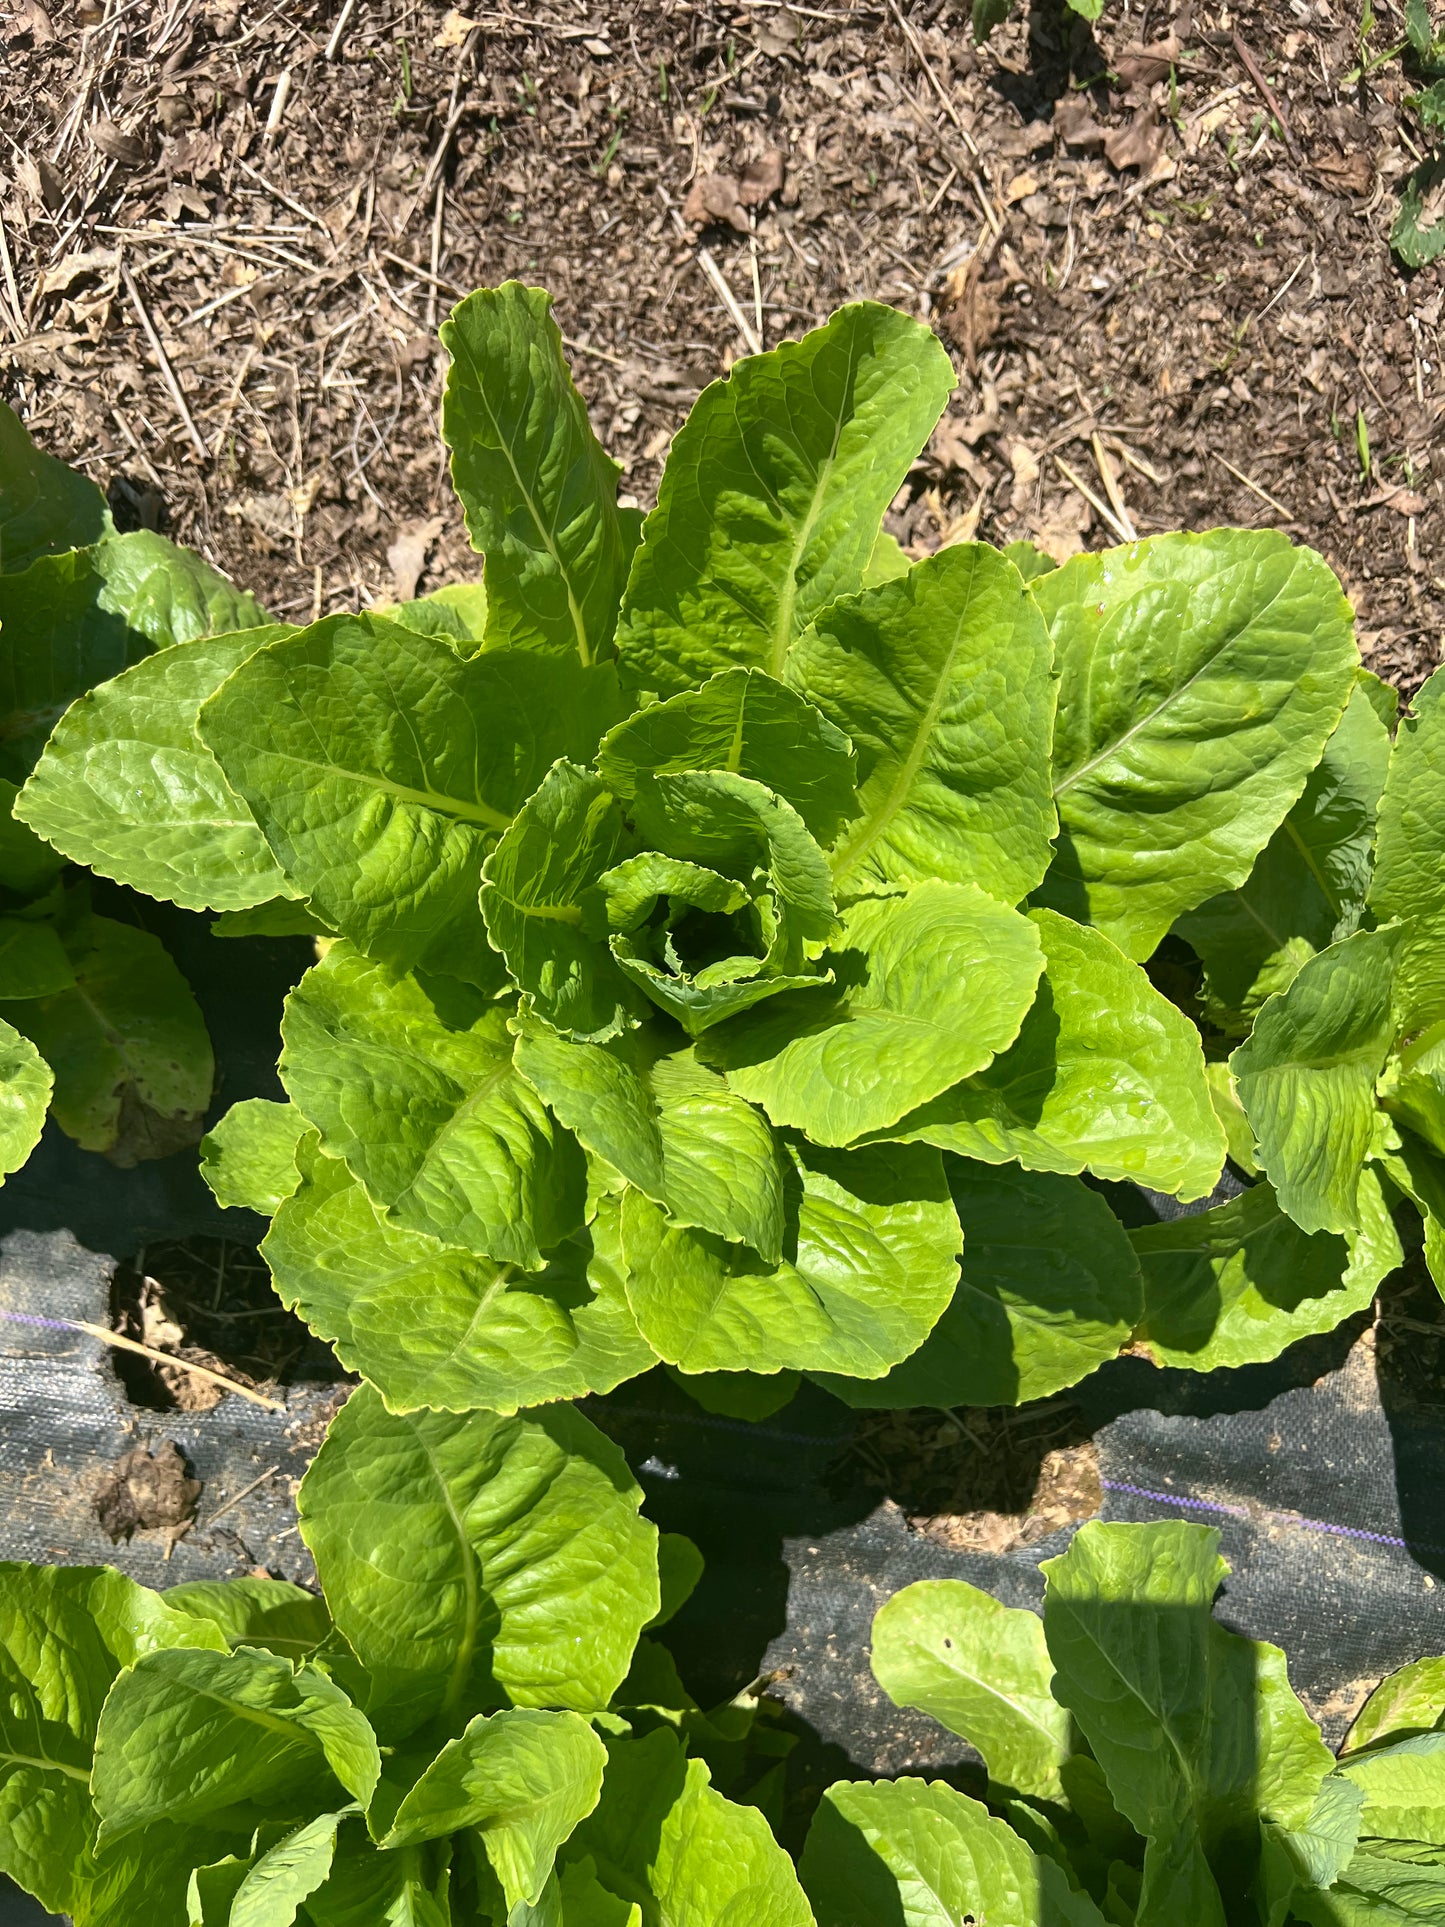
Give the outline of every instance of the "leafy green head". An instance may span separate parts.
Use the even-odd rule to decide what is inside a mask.
[[[1430,861],[1416,806],[1437,753],[1429,701],[1393,749],[1379,686],[1361,676],[1349,607],[1322,558],[1268,530],[1163,535],[1064,563],[969,542],[912,560],[881,524],[955,385],[949,358],[927,328],[865,301],[709,386],[677,435],[650,515],[627,510],[568,373],[546,295],[512,283],[468,297],[448,320],[444,438],[483,578],[394,609],[184,643],[135,664],[64,716],[17,805],[25,822],[76,861],[251,928],[313,930],[327,943],[288,1001],[280,1066],[288,1103],[246,1105],[206,1145],[217,1190],[274,1218],[265,1249],[282,1295],[396,1406],[505,1410],[606,1389],[660,1361],[702,1389],[711,1373],[811,1374],[860,1404],[997,1402],[1052,1393],[1138,1337],[1172,1363],[1244,1362],[1342,1318],[1400,1256],[1390,1209],[1404,1189],[1430,1213],[1435,1058],[1414,1040],[1445,1014],[1430,960],[1434,896],[1401,882]],[[1190,1201],[1212,1193],[1227,1152],[1254,1188],[1190,1221],[1125,1230],[1102,1187],[1125,1181]]]

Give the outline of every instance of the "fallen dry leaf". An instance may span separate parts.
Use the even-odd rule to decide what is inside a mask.
[[[1151,106],[1137,111],[1128,126],[1122,129],[1111,129],[1104,134],[1103,145],[1105,157],[1117,171],[1136,166],[1143,171],[1151,170],[1162,150],[1164,134],[1157,111]]]
[[[21,187],[29,198],[50,212],[57,211],[66,198],[66,185],[63,177],[50,161],[42,157],[31,158],[27,156],[16,165],[16,175]]]
[[[41,270],[37,278],[38,295],[68,294],[78,281],[91,276],[109,277],[114,282],[117,278],[118,250],[99,247],[66,254],[54,267]]]
[[[1170,34],[1164,40],[1144,45],[1127,46],[1112,61],[1113,69],[1125,88],[1148,87],[1168,79],[1171,70],[1177,63],[1183,48],[1177,36]]]
[[[163,164],[169,175],[186,177],[198,184],[219,176],[223,152],[221,141],[214,133],[198,128],[165,143],[162,158]]]
[[[1013,205],[1039,192],[1040,184],[1036,176],[1028,171],[1016,176],[1007,183],[1004,197],[1007,204]]]
[[[751,161],[744,168],[737,184],[737,197],[745,207],[758,207],[764,204],[781,190],[784,180],[784,165],[782,153],[776,149],[770,149],[761,156]]]
[[[191,185],[181,184],[168,190],[162,201],[162,210],[170,221],[179,223],[183,214],[188,213],[198,219],[207,219],[212,211],[210,204],[205,195]]]
[[[431,547],[444,526],[443,518],[436,516],[416,520],[402,525],[386,552],[386,559],[392,571],[395,600],[399,603],[409,602],[414,596]]]
[[[1039,548],[1060,566],[1072,556],[1080,553],[1093,518],[1092,511],[1084,499],[1071,492],[1046,504],[1039,515],[1029,518],[1027,526],[1030,537]]]
[[[87,130],[90,141],[105,158],[127,167],[141,166],[147,158],[147,146],[140,138],[123,130],[107,117],[102,115],[92,122]]]
[[[944,287],[941,320],[945,333],[964,353],[970,369],[976,368],[978,352],[997,334],[1002,318],[1000,299],[1006,285],[1003,281],[985,283],[982,279],[982,264],[976,255],[950,273]]]
[[[432,46],[440,50],[446,50],[462,46],[477,23],[468,18],[456,7],[447,12],[440,29],[433,39]]]
[[[1028,507],[1040,474],[1039,462],[1026,443],[1020,440],[1010,444],[1008,455],[1013,474],[1013,483],[1011,493],[1011,509],[1016,514],[1022,514]]]
[[[36,48],[52,44],[57,37],[49,14],[39,0],[18,0],[18,4],[1,31],[7,39],[29,34]]]
[[[1069,146],[1099,146],[1104,141],[1105,131],[1094,119],[1085,100],[1078,95],[1057,102],[1053,118],[1055,136]]]
[[[1375,169],[1369,154],[1362,149],[1340,155],[1329,155],[1314,162],[1315,171],[1329,186],[1362,197],[1368,196],[1374,189]]]
[[[1427,512],[1431,505],[1428,499],[1409,489],[1402,487],[1382,490],[1364,499],[1359,506],[1363,508],[1386,507],[1403,516],[1419,516]]]
[[[738,231],[747,233],[749,225],[747,216],[742,205],[740,184],[733,176],[722,174],[703,174],[694,181],[684,202],[683,216],[686,221],[701,228],[715,220],[724,221]]]

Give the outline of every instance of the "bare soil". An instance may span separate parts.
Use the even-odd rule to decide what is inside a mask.
[[[252,1389],[274,1392],[311,1344],[307,1329],[276,1297],[268,1267],[255,1249],[216,1238],[155,1242],[118,1267],[112,1285],[112,1327],[124,1336],[177,1359],[175,1364],[117,1349],[112,1362],[132,1404],[154,1410],[195,1412],[212,1410],[227,1394],[214,1379],[186,1369],[190,1363]]]
[[[1095,32],[1048,0],[977,49],[953,0],[817,6],[762,0],[448,8],[438,0],[163,0],[10,0],[0,23],[1,384],[41,438],[105,484],[123,521],[166,527],[295,619],[474,573],[435,433],[443,364],[434,329],[458,294],[514,275],[551,288],[598,431],[624,466],[623,489],[649,504],[668,442],[699,390],[750,345],[802,332],[847,298],[881,298],[935,323],[956,356],[960,390],[894,508],[893,527],[919,554],[949,539],[1033,537],[1056,554],[1181,525],[1274,524],[1323,551],[1347,584],[1370,661],[1409,691],[1439,658],[1442,622],[1440,266],[1406,274],[1387,247],[1397,192],[1423,145],[1400,60],[1385,59],[1361,80],[1354,0],[1271,0],[1235,9],[1110,2]],[[1404,39],[1396,0],[1381,0],[1368,57]]]
[[[892,1497],[913,1528],[954,1551],[981,1551],[998,1554],[1036,1543],[1065,1526],[1098,1516],[1104,1499],[1097,1453],[1079,1410],[1064,1398],[1019,1408],[962,1408],[950,1412],[922,1410],[882,1412],[864,1417],[836,1471],[841,1486],[870,1485]]]

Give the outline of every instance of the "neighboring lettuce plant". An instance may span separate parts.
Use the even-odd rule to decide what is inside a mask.
[[[988,1771],[984,1803],[937,1781],[834,1785],[824,1794],[799,1866],[819,1927],[939,1927],[968,1919],[1016,1927],[1246,1927],[1345,1927],[1439,1921],[1445,1908],[1445,1660],[1420,1660],[1384,1682],[1362,1707],[1337,1763],[1290,1687],[1281,1651],[1228,1632],[1211,1618],[1211,1601],[1226,1570],[1213,1529],[1170,1523],[1084,1525],[1064,1556],[1048,1561],[1042,1620],[958,1581],[922,1581],[893,1596],[874,1620],[871,1663],[881,1685],[899,1705],[920,1709],[972,1744]]]
[[[0,403],[0,1175],[19,1168],[38,1139],[47,1110],[80,1145],[126,1165],[195,1143],[211,1097],[214,1073],[210,1043],[190,989],[157,938],[135,924],[93,912],[87,880],[12,814],[12,806],[54,724],[74,702],[158,648],[260,623],[258,607],[194,555],[151,532],[115,533],[102,493],[84,476],[35,449],[18,418]],[[167,772],[160,766],[146,773],[150,786],[164,785]],[[133,789],[128,806],[143,811],[147,792]]]
[[[204,1150],[216,1194],[275,1218],[264,1248],[282,1297],[396,1408],[514,1410],[609,1389],[659,1361],[719,1408],[758,1412],[785,1400],[802,1371],[858,1405],[1006,1403],[1055,1393],[1131,1343],[1195,1368],[1259,1360],[1361,1308],[1403,1253],[1393,1213],[1406,1196],[1426,1215],[1430,1259],[1445,1274],[1445,1076],[1440,702],[1432,682],[1392,748],[1395,697],[1359,666],[1349,606],[1321,557],[1268,530],[1164,535],[1051,568],[1031,551],[961,544],[910,565],[880,523],[955,385],[938,340],[902,314],[864,302],[710,386],[677,436],[647,522],[617,503],[617,470],[593,437],[544,294],[512,283],[466,299],[442,331],[452,358],[442,426],[484,581],[397,609],[177,644],[126,669],[64,715],[16,806],[24,823],[77,863],[240,928],[312,931],[322,954],[288,1001],[280,1069],[290,1102],[239,1105]],[[1211,1196],[1228,1152],[1254,1185],[1199,1216],[1126,1230],[1123,1184],[1194,1202]]]
[[[112,1569],[0,1565],[0,1869],[78,1927],[449,1927],[588,1927],[722,1927],[725,1920],[806,1927],[811,1919],[794,1871],[757,1807],[733,1805],[711,1784],[708,1756],[735,1775],[760,1707],[748,1694],[707,1717],[684,1692],[663,1646],[639,1635],[677,1609],[701,1568],[694,1547],[639,1518],[640,1493],[616,1447],[566,1407],[532,1418],[393,1417],[366,1387],[339,1414],[299,1491],[301,1533],[314,1555],[324,1597],[266,1576],[187,1584],[157,1595]]]
[[[772,1832],[783,1815],[776,1768],[753,1777],[788,1742],[752,1691],[707,1715],[685,1691],[665,1643],[643,1635],[681,1605],[700,1568],[695,1548],[638,1517],[639,1493],[615,1447],[566,1407],[535,1418],[392,1416],[366,1387],[343,1410],[300,1490],[301,1531],[315,1555],[323,1595],[268,1577],[192,1583],[155,1594],[110,1568],[0,1566],[0,1869],[77,1927],[784,1927],[1285,1927],[1437,1922],[1445,1895],[1445,1659],[1421,1659],[1385,1681],[1362,1707],[1337,1762],[1290,1688],[1281,1652],[1223,1630],[1209,1610],[1224,1569],[1214,1531],[1185,1523],[1085,1525],[1048,1574],[1042,1619],[953,1580],[920,1582],[890,1599],[873,1625],[873,1669],[888,1694],[969,1741],[987,1768],[982,1801],[940,1781],[838,1782],[824,1790],[796,1869]]]

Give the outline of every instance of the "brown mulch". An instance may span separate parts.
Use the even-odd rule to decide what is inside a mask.
[[[807,6],[761,0],[447,8],[437,0],[10,1],[0,21],[1,384],[43,440],[108,485],[122,521],[167,527],[292,617],[390,599],[397,588],[473,573],[435,433],[443,363],[433,331],[458,293],[514,275],[551,287],[599,433],[624,465],[623,489],[650,503],[667,443],[698,391],[756,338],[772,344],[859,295],[889,301],[939,325],[962,375],[959,393],[894,509],[894,529],[920,553],[946,539],[1034,537],[1058,554],[1171,527],[1270,523],[1320,548],[1346,581],[1373,664],[1412,689],[1439,657],[1445,585],[1441,540],[1440,266],[1407,275],[1386,244],[1398,189],[1423,141],[1398,59],[1360,79],[1355,0],[1270,0],[1242,9],[1109,4],[1094,34],[1050,0],[974,49],[964,9],[938,0]],[[1399,7],[1383,0],[1369,54],[1403,38]]]
[[[112,1327],[124,1336],[176,1358],[175,1364],[118,1349],[111,1360],[132,1404],[159,1411],[209,1412],[228,1394],[212,1378],[186,1369],[186,1363],[204,1367],[233,1383],[274,1393],[308,1345],[309,1334],[301,1322],[278,1301],[267,1265],[255,1249],[226,1240],[197,1238],[154,1242],[118,1267],[112,1284]]]
[[[189,1475],[186,1458],[174,1441],[165,1440],[152,1451],[139,1445],[123,1455],[106,1475],[95,1495],[94,1510],[97,1521],[114,1544],[138,1530],[163,1529],[174,1540],[191,1527],[203,1482]]]
[[[1080,1411],[1064,1398],[1019,1408],[963,1408],[947,1412],[921,1409],[864,1414],[835,1473],[841,1489],[852,1489],[859,1481],[884,1493],[898,1505],[912,1527],[954,1551],[982,1551],[999,1554],[1036,1543],[1065,1526],[1098,1516],[1104,1497],[1096,1449]]]

